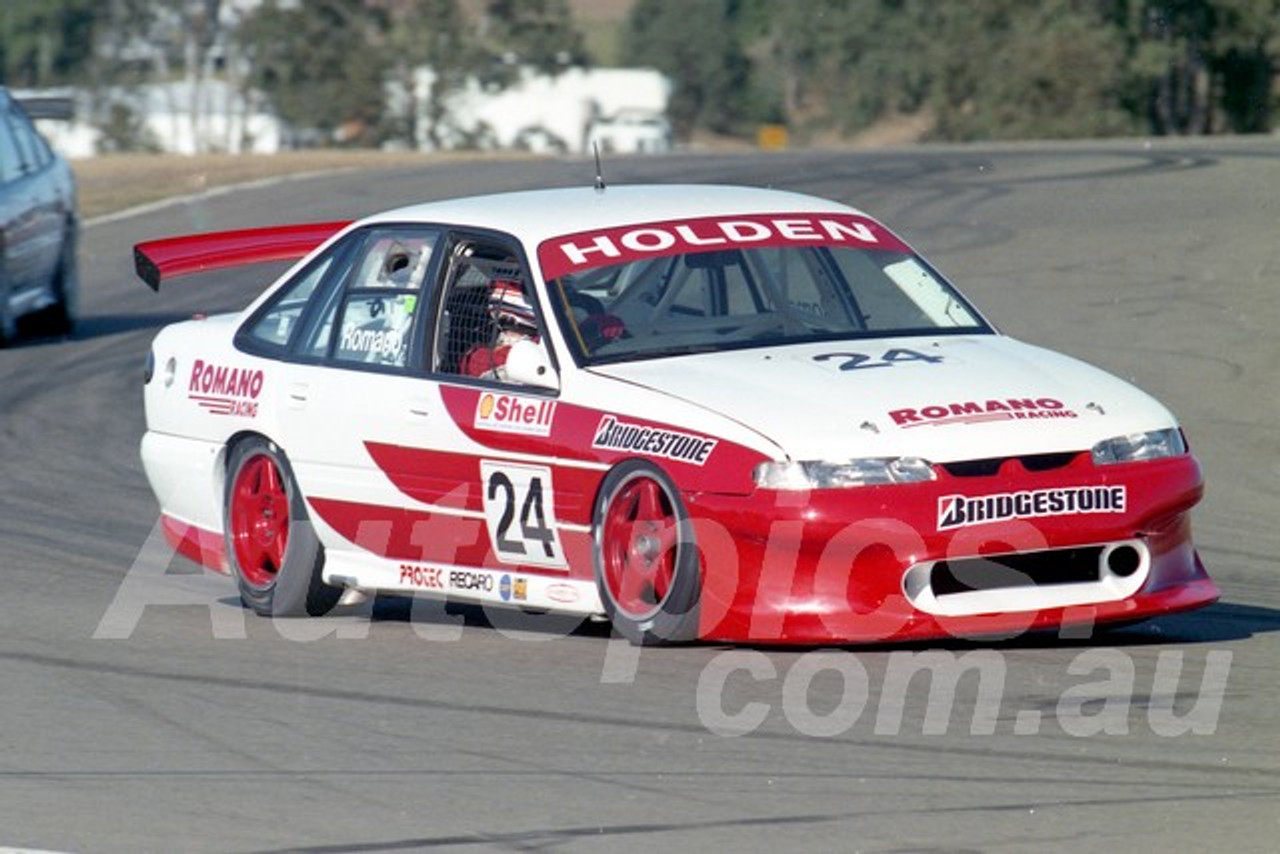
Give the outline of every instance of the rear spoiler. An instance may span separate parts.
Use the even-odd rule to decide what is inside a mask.
[[[341,221],[226,231],[166,238],[136,244],[134,248],[135,267],[139,277],[154,290],[158,292],[161,281],[177,276],[257,263],[299,260],[350,223]]]

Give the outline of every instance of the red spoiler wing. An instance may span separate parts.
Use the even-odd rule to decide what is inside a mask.
[[[300,259],[350,223],[342,221],[226,231],[160,239],[137,244],[134,248],[135,265],[138,276],[157,292],[161,281],[176,276],[256,263]]]

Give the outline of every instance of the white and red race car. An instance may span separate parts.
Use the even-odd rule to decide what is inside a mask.
[[[734,187],[654,186],[550,190],[470,198],[403,208],[360,220],[162,239],[135,247],[139,273],[154,287],[169,276],[265,260],[301,259],[245,311],[170,325],[155,338],[148,360],[142,456],[168,538],[185,556],[235,576],[244,602],[260,614],[319,615],[333,608],[344,591],[421,593],[485,604],[610,618],[618,632],[639,643],[700,639],[776,643],[875,642],[953,636],[1007,636],[1033,629],[1135,620],[1210,604],[1218,594],[1192,546],[1188,513],[1202,494],[1202,475],[1172,414],[1151,398],[1098,368],[1002,336],[924,260],[883,225],[853,208],[805,195]]]

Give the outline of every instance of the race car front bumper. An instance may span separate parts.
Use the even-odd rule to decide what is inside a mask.
[[[1058,629],[1078,637],[1094,624],[1136,620],[1210,604],[1219,596],[1192,545],[1189,512],[1203,494],[1200,468],[1192,456],[1097,467],[1085,456],[1063,469],[1033,472],[1012,461],[991,477],[950,477],[923,483],[792,492],[760,490],[748,497],[700,494],[686,496],[703,561],[703,589],[699,609],[699,636],[720,641],[799,644],[866,643],[942,638],[1010,638],[1031,631]]]

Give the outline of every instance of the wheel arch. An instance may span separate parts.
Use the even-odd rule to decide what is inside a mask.
[[[674,476],[655,460],[638,456],[630,456],[614,463],[606,472],[595,492],[591,513],[592,543],[592,570],[606,614],[620,633],[633,643],[643,645],[687,642],[696,638],[699,624],[699,606],[706,567],[695,533],[686,490]],[[620,606],[606,579],[608,557],[605,539],[611,500],[621,494],[634,479],[646,477],[655,482],[670,498],[679,533],[680,550],[676,556],[671,592],[660,599],[653,612],[633,620]]]

